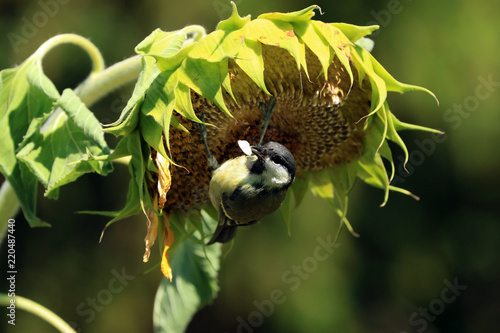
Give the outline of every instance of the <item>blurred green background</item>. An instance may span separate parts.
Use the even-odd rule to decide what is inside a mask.
[[[402,133],[411,153],[408,174],[402,172],[398,157],[403,152],[395,148],[393,153],[398,163],[397,184],[420,196],[420,202],[393,192],[386,207],[380,208],[384,193],[358,182],[351,197],[349,217],[360,238],[342,232],[340,246],[331,253],[317,249],[322,242],[334,237],[339,220],[325,202],[309,195],[292,218],[292,237],[288,238],[282,218],[277,213],[257,227],[241,230],[232,252],[223,262],[220,277],[221,292],[215,302],[197,314],[187,332],[493,332],[498,330],[500,309],[500,179],[497,175],[500,165],[500,111],[499,20],[500,2],[493,0],[430,1],[432,0],[357,1],[316,1],[325,14],[314,17],[327,22],[346,22],[359,25],[378,24],[382,27],[375,37],[374,56],[399,80],[429,88],[439,97],[440,106],[422,92],[388,96],[391,109],[402,120],[445,130],[446,136],[439,137],[417,132]],[[145,217],[139,216],[127,219],[110,227],[99,245],[99,237],[107,218],[73,213],[82,210],[118,210],[124,205],[129,176],[125,167],[117,166],[115,172],[108,177],[89,175],[62,189],[59,201],[45,199],[40,191],[39,216],[53,224],[51,228],[30,229],[21,214],[16,217],[17,293],[43,304],[77,327],[78,332],[152,332],[153,299],[162,274],[158,270],[142,275],[158,259],[158,253],[149,264],[142,264]],[[47,39],[59,33],[73,32],[89,38],[100,48],[108,65],[133,55],[133,48],[154,29],[175,30],[190,24],[200,24],[212,31],[220,20],[229,17],[231,10],[227,1],[110,1],[44,0],[38,1],[0,0],[0,69],[20,63]],[[89,73],[90,61],[77,47],[65,46],[52,51],[44,63],[46,71],[60,89],[76,86]],[[261,2],[237,0],[240,14],[255,17],[264,12],[300,10],[313,3],[295,0],[276,0]],[[93,109],[102,122],[110,122],[118,117],[131,91],[129,86],[100,101]],[[15,328],[8,324],[2,307],[1,332],[55,332],[53,328],[32,315],[18,310]],[[1,276],[5,275],[6,245],[1,248]],[[118,275],[124,275],[122,282],[109,285]],[[3,277],[0,283],[2,293],[8,288]]]

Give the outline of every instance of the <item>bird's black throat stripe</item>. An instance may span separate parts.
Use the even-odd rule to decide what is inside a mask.
[[[255,162],[250,169],[250,173],[260,175],[264,172],[265,168],[265,162],[263,159],[259,158],[255,161]]]

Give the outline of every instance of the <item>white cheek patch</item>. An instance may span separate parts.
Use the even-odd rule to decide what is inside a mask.
[[[263,174],[265,179],[265,183],[269,188],[277,187],[281,187],[286,184],[290,183],[291,179],[290,175],[287,171],[286,168],[281,165],[275,163],[272,161],[268,160],[266,161],[267,167],[266,165],[266,170]]]
[[[241,150],[242,150],[245,155],[251,156],[252,154],[252,152],[250,144],[245,140],[238,140],[238,144]]]

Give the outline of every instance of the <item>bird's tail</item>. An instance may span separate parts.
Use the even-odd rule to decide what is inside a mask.
[[[235,237],[237,229],[237,227],[235,226],[222,225],[218,225],[212,237],[208,243],[206,245],[210,245],[216,242],[223,243],[229,242],[231,240]]]

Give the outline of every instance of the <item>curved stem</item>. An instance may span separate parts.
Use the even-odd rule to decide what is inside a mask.
[[[92,62],[92,70],[88,78],[75,89],[75,92],[88,107],[99,99],[108,94],[116,88],[137,78],[141,69],[141,56],[134,56],[124,60],[106,69],[105,68],[104,61],[100,52],[96,46],[87,39],[81,36],[74,34],[62,34],[52,38],[41,45],[32,57],[36,57],[40,64],[44,56],[51,50],[58,45],[71,43],[82,47],[90,57]],[[200,33],[196,28],[193,32]]]
[[[8,223],[9,219],[14,218],[20,209],[20,205],[16,194],[13,188],[8,181],[9,180],[4,180],[0,189],[0,246],[2,245],[6,235],[8,228]]]
[[[62,319],[50,310],[35,302],[21,296],[16,296],[12,299],[15,299],[15,306],[20,309],[24,310],[33,314],[43,319],[52,325],[56,328],[61,332],[66,333],[75,333],[77,332]],[[0,294],[0,304],[3,306],[9,306],[11,298],[4,294]]]
[[[77,94],[87,107],[89,107],[100,99],[119,87],[137,78],[141,70],[141,56],[133,56],[133,57],[123,60],[104,70],[97,73],[92,74],[73,91]],[[45,128],[50,128],[55,121],[63,114],[62,109],[57,108],[53,114],[48,118],[42,126],[41,131],[43,132]]]
[[[13,189],[8,181],[4,181],[0,190],[0,246],[2,243],[8,227],[8,220],[16,215],[19,209],[19,205],[18,201],[17,196]]]
[[[107,95],[112,91],[125,84],[134,80],[138,77],[141,70],[141,56],[137,55],[124,60],[113,65],[98,73],[93,73],[82,83],[75,89],[75,93],[79,96],[83,103],[89,107],[91,105],[101,98]]]
[[[103,58],[98,48],[91,42],[87,39],[81,36],[74,34],[62,34],[54,37],[50,39],[41,45],[37,51],[33,55],[33,57],[37,57],[41,63],[44,56],[51,50],[55,47],[62,44],[74,44],[79,46],[85,50],[91,59],[92,63],[92,68],[91,75],[99,72],[103,71],[105,66]]]

